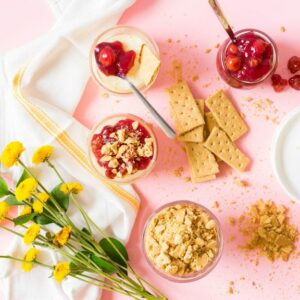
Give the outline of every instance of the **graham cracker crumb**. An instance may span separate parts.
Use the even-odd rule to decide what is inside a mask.
[[[198,75],[194,75],[193,77],[192,75],[192,79],[191,77],[192,81],[196,82],[194,81],[196,81],[200,78],[199,77]]]
[[[235,177],[234,178],[234,183],[239,186],[241,187],[245,187],[249,186],[249,183],[248,182],[244,180],[240,180],[239,178]]]
[[[218,201],[215,201],[213,207],[214,208],[219,208],[220,206]]]
[[[109,94],[108,93],[104,93],[100,95],[102,96],[100,97],[105,98],[109,98]]]
[[[175,177],[181,177],[184,170],[182,166],[180,166],[180,167],[174,170],[173,173]]]
[[[276,205],[272,200],[266,201],[261,199],[252,205],[244,218],[246,219],[246,225],[240,228],[240,229],[248,238],[246,245],[241,248],[247,251],[255,251],[258,255],[256,263],[259,264],[258,257],[261,256],[265,256],[272,261],[279,259],[284,261],[288,261],[289,257],[295,250],[295,245],[298,238],[298,230],[295,226],[290,224],[288,217],[288,209],[281,205]]]
[[[216,49],[220,47],[220,43],[218,43],[214,45],[214,49],[215,47]]]
[[[286,33],[286,28],[283,26],[281,26],[280,29],[280,31],[284,33],[285,31]]]
[[[229,216],[227,220],[228,220],[228,224],[232,225],[230,226],[235,226],[236,222],[235,218],[234,218],[230,216]]]
[[[211,48],[207,48],[206,50],[205,48],[205,53],[208,54],[213,50]]]
[[[168,38],[167,42],[170,43],[172,43],[172,39],[170,38]]]
[[[184,181],[186,182],[190,182],[191,181],[191,177],[187,176],[188,177],[184,177]]]
[[[254,98],[252,97],[247,97],[246,96],[245,101],[250,102],[254,100]]]

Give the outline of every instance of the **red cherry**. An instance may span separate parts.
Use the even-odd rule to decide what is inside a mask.
[[[114,50],[109,46],[104,46],[100,51],[97,58],[98,58],[98,62],[103,66],[107,67],[113,65],[116,60],[116,55]]]
[[[252,58],[249,59],[249,65],[251,68],[255,68],[256,67],[260,64],[261,64],[261,59],[252,57]]]
[[[258,56],[261,56],[264,52],[268,44],[263,40],[259,38],[257,39],[253,42],[253,44],[251,48],[253,53],[254,54]]]
[[[300,70],[300,57],[294,56],[290,58],[288,62],[288,68],[290,71],[290,72],[294,74],[295,73]]]
[[[238,47],[234,44],[232,42],[228,48],[228,53],[233,55],[237,55],[238,53]]]
[[[292,77],[289,80],[289,85],[293,88],[297,90],[300,90],[300,75],[296,75]]]
[[[273,89],[276,91],[274,92],[282,92],[288,84],[287,80],[282,78],[281,75],[277,74],[275,74],[271,77]]]
[[[231,55],[228,55],[226,58],[225,62],[226,66],[229,71],[234,72],[238,71],[241,67],[242,62],[240,57]]]

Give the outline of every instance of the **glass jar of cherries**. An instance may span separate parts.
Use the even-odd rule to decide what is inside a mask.
[[[236,41],[226,40],[219,49],[217,57],[217,69],[223,80],[233,87],[238,88],[250,88],[261,83],[271,76],[275,72],[277,65],[277,48],[275,42],[267,35],[261,31],[253,29],[243,29],[235,33]]]

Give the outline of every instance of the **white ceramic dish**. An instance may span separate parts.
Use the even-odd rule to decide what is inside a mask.
[[[273,139],[271,156],[274,173],[283,188],[293,200],[300,202],[300,107],[299,107],[288,114],[279,125]]]

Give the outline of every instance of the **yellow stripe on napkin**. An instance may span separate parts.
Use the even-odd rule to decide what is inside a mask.
[[[76,142],[62,129],[42,110],[25,98],[21,91],[21,84],[25,68],[22,68],[15,76],[13,82],[13,90],[14,94],[17,99],[23,106],[26,110],[36,121],[39,124],[49,133],[53,136],[60,145],[77,161],[92,175],[95,177],[116,194],[117,196],[126,201],[133,206],[136,211],[139,207],[139,201],[127,191],[123,189],[118,185],[107,181],[99,176],[91,166],[86,154]]]

